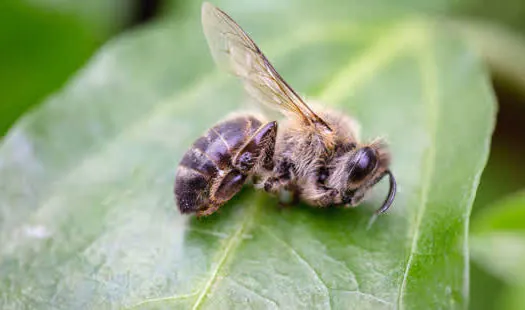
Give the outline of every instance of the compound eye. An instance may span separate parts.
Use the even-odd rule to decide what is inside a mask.
[[[373,171],[377,163],[377,159],[374,151],[370,147],[365,147],[365,148],[358,150],[354,158],[355,159],[352,163],[350,169],[350,173],[349,177],[350,181],[360,181],[362,180]]]

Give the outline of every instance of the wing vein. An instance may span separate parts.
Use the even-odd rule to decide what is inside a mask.
[[[285,115],[298,117],[318,131],[332,130],[304,101],[282,77],[275,69],[256,44],[249,36],[234,20],[221,10],[206,2],[202,8],[202,22],[207,41],[214,59],[218,65],[240,78],[246,91],[255,101],[281,111]]]

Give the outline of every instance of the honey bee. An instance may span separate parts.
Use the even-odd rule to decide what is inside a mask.
[[[277,109],[286,116],[284,122],[268,121],[257,115],[239,115],[226,119],[208,130],[206,134],[198,139],[184,155],[178,167],[174,190],[178,207],[182,213],[195,213],[199,216],[206,216],[213,213],[236,194],[249,179],[253,179],[255,187],[274,194],[286,191],[292,193],[295,200],[301,200],[312,206],[324,207],[333,206],[356,206],[363,201],[369,190],[385,176],[389,175],[390,183],[389,193],[376,214],[383,213],[391,206],[396,194],[396,181],[389,168],[391,157],[386,143],[379,138],[367,144],[358,141],[356,121],[340,112],[324,109],[314,112],[277,72],[254,42],[230,16],[207,2],[202,5],[202,22],[205,35],[215,62],[241,79],[247,93],[258,102]]]

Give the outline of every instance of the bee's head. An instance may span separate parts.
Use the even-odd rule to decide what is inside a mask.
[[[385,143],[381,141],[377,141],[370,144],[355,149],[350,152],[346,158],[344,169],[346,179],[342,180],[344,184],[341,192],[342,196],[342,203],[354,206],[360,203],[370,189],[386,175],[390,177],[390,187],[389,192],[382,206],[375,212],[380,213],[385,212],[390,206],[394,199],[396,191],[396,182],[394,177],[389,169],[390,161],[390,154]]]

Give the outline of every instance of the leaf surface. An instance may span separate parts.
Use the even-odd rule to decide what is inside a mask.
[[[524,302],[525,280],[525,228],[523,224],[525,220],[525,191],[515,193],[483,210],[474,218],[471,231],[470,246],[473,261],[506,284],[502,290],[492,292],[493,298],[500,309],[520,309]]]
[[[523,223],[525,220],[525,192],[521,192],[509,196],[495,204],[478,215],[473,223],[471,241],[471,249],[473,253],[473,259],[493,274],[510,283],[514,284],[518,283],[524,284],[525,272],[525,229]]]
[[[385,195],[386,184],[378,185],[369,201],[356,209],[317,209],[301,206],[280,210],[276,199],[247,188],[212,217],[199,220],[178,214],[172,192],[176,165],[185,151],[198,136],[231,111],[238,109],[244,100],[239,83],[214,68],[197,21],[157,24],[121,37],[103,48],[83,71],[60,92],[36,110],[26,116],[9,132],[0,148],[0,301],[5,309],[27,306],[42,308],[139,308],[226,309],[265,308],[380,309],[466,308],[468,300],[468,218],[475,191],[487,157],[494,120],[494,99],[484,69],[464,45],[422,20],[406,18],[370,23],[335,22],[307,23],[300,27],[277,27],[290,22],[276,19],[272,27],[265,27],[263,20],[251,11],[238,21],[251,34],[279,71],[298,92],[356,117],[361,122],[364,141],[382,135],[391,143],[394,170],[400,189],[392,210],[370,223],[371,215]],[[242,9],[231,15],[242,17]]]

